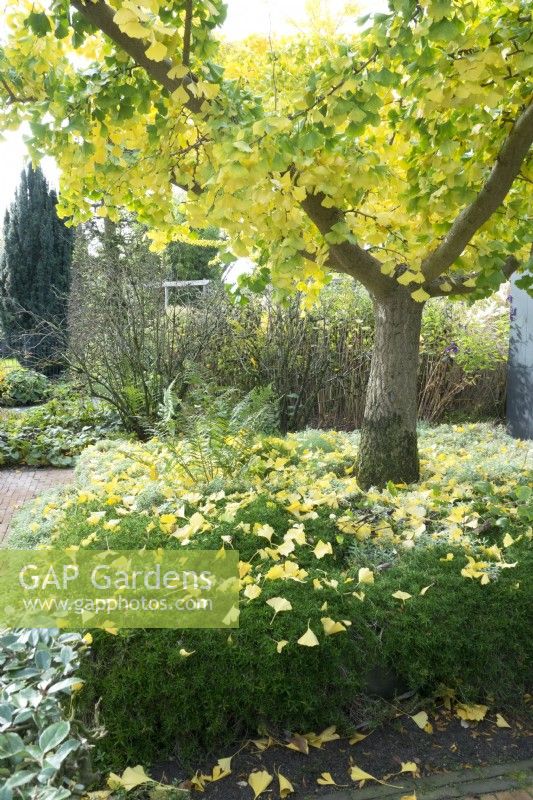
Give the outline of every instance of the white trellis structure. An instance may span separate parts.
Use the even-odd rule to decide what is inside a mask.
[[[212,281],[209,279],[200,279],[196,280],[166,281],[163,282],[164,296],[164,304],[165,310],[170,306],[169,297],[169,290],[173,288],[180,288],[193,286],[202,288],[202,291],[206,291],[207,287]]]

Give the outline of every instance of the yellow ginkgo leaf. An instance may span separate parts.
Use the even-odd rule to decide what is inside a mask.
[[[426,593],[434,584],[429,584],[429,585],[422,588],[419,593],[423,597]]]
[[[181,79],[187,75],[189,71],[189,67],[185,65],[180,64],[172,67],[167,74],[169,78],[174,79],[174,78]]]
[[[276,649],[278,653],[281,653],[284,647],[289,643],[288,640],[281,640],[277,642],[277,645]]]
[[[424,302],[430,298],[430,296],[424,289],[420,288],[419,289],[411,293],[411,297],[417,302]]]
[[[135,21],[137,18],[133,11],[128,8],[122,7],[113,15],[113,20],[117,26],[122,27],[125,23]]]
[[[262,592],[261,587],[256,584],[248,584],[243,592],[244,596],[251,600],[256,599]]]
[[[368,734],[355,733],[355,734],[351,736],[349,740],[349,744],[352,745],[356,744],[362,741],[367,738]]]
[[[133,20],[127,22],[120,27],[129,37],[133,38],[137,38],[141,39],[147,35],[148,31],[137,20]]]
[[[323,772],[319,778],[317,778],[317,784],[322,785],[332,785],[336,786],[338,785],[329,772]]]
[[[167,49],[165,45],[158,41],[154,41],[146,51],[145,56],[152,60],[157,62],[162,61],[166,57],[167,53]]]
[[[302,734],[294,733],[290,741],[286,745],[287,748],[308,755],[309,751],[309,743],[306,737],[301,735]]]
[[[232,605],[232,607],[225,616],[222,621],[223,625],[231,625],[239,619],[239,615],[240,613],[238,607]]]
[[[488,710],[487,706],[479,704],[473,704],[469,705],[465,704],[458,704],[456,707],[456,715],[461,719],[468,721],[479,721],[483,720]]]
[[[229,772],[231,771],[231,766],[232,756],[228,757],[218,759],[218,766],[220,766],[224,771]]]
[[[197,791],[205,792],[205,788],[206,780],[208,780],[208,776],[206,776],[198,772],[190,779],[191,786]]]
[[[427,724],[429,720],[428,715],[425,711],[421,711],[416,714],[411,717],[411,718],[416,724],[419,728],[424,729]]]
[[[414,762],[402,762],[401,764],[401,768],[400,772],[403,773],[413,773],[413,774],[418,772],[418,767],[416,763]]]
[[[373,571],[368,568],[364,567],[359,569],[358,574],[358,582],[361,584],[374,584],[374,575]]]
[[[140,764],[135,767],[129,767],[125,769],[121,777],[111,772],[107,780],[108,786],[112,789],[123,789],[128,792],[140,785],[151,782],[153,780],[145,773],[144,769]]]
[[[181,648],[179,651],[179,655],[185,658],[189,657],[195,653],[197,651],[188,651],[184,648]]]
[[[350,776],[353,781],[365,781],[369,780],[377,782],[383,785],[387,785],[385,782],[375,777],[354,765],[350,769]]]
[[[503,539],[503,546],[506,548],[514,544],[514,540],[512,536],[508,533],[506,533]]]
[[[309,626],[307,630],[298,640],[297,643],[302,646],[313,647],[319,645],[319,640]]]
[[[314,554],[317,559],[322,559],[325,555],[333,553],[332,546],[330,542],[325,543],[320,539],[313,551]]]
[[[504,728],[508,728],[512,727],[509,724],[501,714],[497,714],[496,717],[496,723],[497,727]]]
[[[253,531],[255,535],[268,539],[268,541],[271,541],[272,536],[275,532],[272,526],[266,524],[263,525],[259,525],[255,526]]]
[[[399,590],[392,594],[392,598],[393,597],[402,601],[406,601],[412,597],[412,595],[406,592]]]
[[[310,745],[316,748],[321,748],[324,743],[340,739],[339,735],[336,731],[336,726],[330,726],[318,734],[310,733],[303,735]]]
[[[274,777],[265,770],[252,772],[249,776],[248,783],[254,793],[254,800],[267,789]]]
[[[292,605],[289,600],[282,597],[275,597],[267,600],[266,603],[273,608],[275,613],[273,618],[279,613],[284,611],[288,611],[292,610]]]
[[[346,631],[346,628],[341,622],[335,621],[331,618],[327,617],[322,617],[321,620],[325,634],[328,636],[338,633]]]
[[[417,800],[417,798],[415,793],[412,793],[412,794],[400,796],[400,800]]]
[[[208,777],[211,782],[215,782],[221,779],[226,777],[231,774],[231,769],[227,769],[223,767],[220,763],[220,761],[231,761],[231,759],[220,759],[218,764],[213,767],[211,776]]]
[[[289,780],[284,776],[278,772],[279,790],[280,796],[282,800],[290,794],[294,792],[293,786]]]

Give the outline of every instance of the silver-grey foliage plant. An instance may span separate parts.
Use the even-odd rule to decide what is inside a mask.
[[[81,654],[87,646],[81,634],[72,632],[65,633],[46,629],[0,630],[0,800],[65,800],[82,795],[96,777],[92,772],[90,755],[92,734],[73,716],[73,694],[80,684],[77,673]]]

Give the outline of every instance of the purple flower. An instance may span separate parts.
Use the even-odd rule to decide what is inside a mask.
[[[451,355],[455,355],[459,352],[459,348],[457,344],[453,341],[445,348],[445,353]]]

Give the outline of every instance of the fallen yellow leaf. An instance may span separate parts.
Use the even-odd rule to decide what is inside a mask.
[[[307,739],[303,736],[299,734],[294,734],[290,742],[286,745],[288,749],[291,749],[302,753],[307,755],[309,752],[309,744]]]
[[[196,772],[194,776],[190,780],[191,786],[198,791],[205,792],[205,784],[209,777],[203,774]]]
[[[392,597],[398,599],[402,601],[406,601],[412,597],[412,595],[406,592],[399,590],[392,594]]]
[[[268,788],[274,777],[265,770],[252,772],[249,776],[248,782],[254,793],[254,800]]]
[[[508,728],[512,727],[509,724],[501,714],[497,714],[496,717],[496,723],[497,727],[504,728]]]
[[[338,633],[346,631],[346,627],[340,622],[336,621],[329,617],[322,617],[321,620],[323,627],[325,635],[328,636]]]
[[[276,743],[270,736],[260,739],[256,740],[252,740],[252,742],[256,747],[260,751],[264,751]]]
[[[317,559],[322,559],[325,555],[333,553],[332,546],[330,542],[325,543],[320,539],[313,551],[314,554]]]
[[[428,723],[429,719],[427,714],[425,711],[421,711],[411,717],[411,718],[419,728],[424,729]]]
[[[297,643],[302,646],[312,647],[320,645],[316,636],[309,626],[307,630],[298,640]]]
[[[321,748],[324,743],[340,739],[339,735],[336,731],[336,726],[330,726],[318,734],[312,733],[304,734],[304,737],[310,745],[317,748]]]
[[[360,742],[366,738],[370,734],[365,734],[355,733],[349,740],[349,744],[352,745],[356,744]]]
[[[488,707],[484,705],[476,704],[469,705],[465,704],[458,704],[456,707],[456,715],[463,720],[476,721],[482,721],[487,713]]]
[[[224,759],[219,759],[219,762],[213,768],[211,776],[209,776],[209,781],[214,782],[226,777],[231,774],[231,769],[228,767],[224,767],[221,762],[231,762],[231,758]]]
[[[368,568],[363,567],[359,569],[358,574],[358,581],[361,585],[363,583],[370,584],[374,584],[374,575],[373,571]]]
[[[392,786],[392,784],[388,784],[384,781],[379,779],[364,771],[357,766],[353,765],[350,769],[350,776],[353,781],[364,781],[371,780],[376,782],[382,785]],[[394,787],[397,788],[402,788],[400,787]]]
[[[338,785],[333,778],[329,772],[323,772],[319,778],[317,778],[317,783],[320,785],[332,785],[336,786]]]
[[[280,597],[273,597],[265,602],[274,609],[274,615],[273,619],[279,613],[283,611],[288,611],[292,610],[292,604],[287,599]]]
[[[107,780],[108,786],[112,789],[124,789],[127,793],[134,788],[145,783],[152,782],[152,779],[145,773],[144,768],[140,765],[133,768],[129,767],[125,769],[121,777],[111,772]]]
[[[293,786],[289,780],[284,776],[278,772],[279,790],[282,800],[290,794],[294,792]]]

